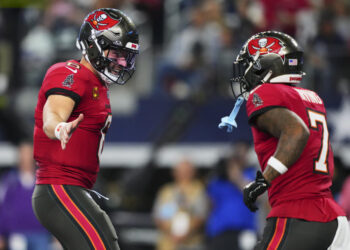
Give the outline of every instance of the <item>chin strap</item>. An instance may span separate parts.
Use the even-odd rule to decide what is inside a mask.
[[[236,123],[235,119],[244,100],[245,99],[241,96],[242,97],[238,97],[234,107],[229,116],[226,116],[221,119],[221,123],[218,126],[218,128],[223,129],[226,125],[227,127],[227,132],[230,133],[233,131],[233,127],[237,127],[237,123]]]

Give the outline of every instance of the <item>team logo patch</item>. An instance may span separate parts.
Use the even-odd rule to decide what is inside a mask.
[[[92,27],[96,30],[104,30],[112,27],[116,25],[120,22],[120,20],[114,19],[107,14],[106,12],[102,11],[95,11],[86,18],[85,21],[89,22]]]
[[[263,105],[263,101],[262,100],[258,94],[254,93],[253,96],[252,102],[256,108],[257,107]]]
[[[260,55],[272,53],[279,55],[284,61],[284,56],[282,50],[284,46],[283,42],[276,38],[272,37],[265,37],[261,38],[257,38],[250,41],[249,40],[248,47],[248,51],[251,56],[255,56],[258,51]]]
[[[74,82],[74,74],[69,74],[71,75],[68,75],[64,81],[63,80],[62,85],[65,87],[69,87],[70,89]]]
[[[93,87],[92,94],[93,99],[97,100],[98,99],[99,99],[100,94],[99,96],[99,91],[98,87],[94,86],[96,87]]]

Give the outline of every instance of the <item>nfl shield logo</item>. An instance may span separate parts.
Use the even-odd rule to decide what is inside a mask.
[[[259,95],[255,93],[254,93],[253,97],[252,102],[253,103],[255,107],[261,106],[263,103],[263,102]]]
[[[73,84],[74,82],[73,76],[74,78],[74,74],[69,74],[71,75],[68,75],[64,81],[63,80],[62,85],[65,87],[69,87],[70,89]]]

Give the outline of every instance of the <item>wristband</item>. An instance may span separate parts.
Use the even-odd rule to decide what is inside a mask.
[[[60,132],[61,128],[67,124],[66,122],[62,122],[58,123],[56,127],[54,132],[57,139],[60,140]]]
[[[267,164],[274,168],[275,170],[281,174],[283,174],[288,171],[288,168],[280,161],[276,158],[272,156],[271,156],[268,161]]]

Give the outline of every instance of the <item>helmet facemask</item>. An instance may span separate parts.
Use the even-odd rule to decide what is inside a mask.
[[[241,58],[237,58],[237,59],[233,64],[233,77],[234,78],[230,79],[232,92],[235,99],[236,99],[240,96],[243,96],[246,100],[246,97],[249,91],[249,85],[247,81],[245,79],[245,73],[249,65],[247,61]]]
[[[111,48],[104,51],[104,56],[105,66],[103,71],[99,72],[104,81],[105,81],[109,84],[114,83],[121,84],[125,84],[132,76],[135,70],[135,65],[136,53],[120,48]]]
[[[247,100],[249,96],[249,92],[254,88],[261,83],[266,81],[272,75],[272,71],[264,70],[261,66],[258,52],[253,58],[249,56],[245,53],[241,53],[233,64],[233,77],[231,80],[231,86],[233,93],[234,97],[237,98],[240,96]]]
[[[122,85],[126,83],[132,76],[135,70],[135,62],[138,52],[127,48],[117,45],[116,46],[117,42],[113,42],[109,40],[106,36],[111,35],[111,31],[97,32],[96,31],[97,35],[93,30],[91,38],[93,45],[90,50],[94,49],[95,54],[99,54],[93,58],[93,53],[89,53],[85,56],[97,71],[101,78],[108,86],[114,83]]]

